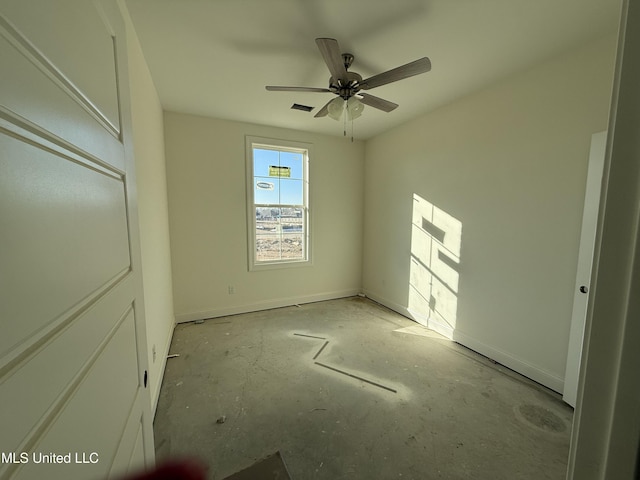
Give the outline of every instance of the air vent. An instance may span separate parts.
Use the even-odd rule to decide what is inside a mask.
[[[292,109],[299,110],[303,111],[308,112],[312,111],[314,107],[294,103],[291,108]]]

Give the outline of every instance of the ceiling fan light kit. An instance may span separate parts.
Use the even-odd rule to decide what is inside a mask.
[[[273,86],[266,86],[267,91],[283,91],[332,93],[338,96],[327,103],[316,113],[315,117],[321,117],[328,116],[335,120],[340,120],[344,115],[344,119],[352,121],[361,116],[365,105],[387,112],[394,110],[399,105],[384,99],[361,92],[361,90],[367,90],[403,79],[430,71],[431,65],[429,58],[424,57],[414,61],[363,80],[360,74],[348,71],[354,59],[354,55],[347,53],[341,53],[337,40],[330,38],[316,38],[316,43],[331,75],[328,88]]]
[[[345,100],[340,97],[334,99],[329,102],[327,106],[328,116],[338,122],[342,117],[343,111],[346,116],[346,120],[352,121],[361,116],[364,109],[364,105],[357,97],[353,96]]]
[[[327,112],[329,117],[337,121],[341,119],[344,108],[344,100],[341,98],[336,98],[332,100],[327,104]]]
[[[357,97],[353,96],[348,99],[346,103],[345,109],[347,112],[348,120],[352,120],[356,119],[361,116],[364,109],[364,105]]]

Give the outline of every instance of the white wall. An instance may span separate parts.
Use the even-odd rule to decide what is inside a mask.
[[[469,96],[366,142],[363,288],[367,295],[406,315],[408,304],[411,243],[412,197],[415,193],[462,222],[462,241],[454,339],[554,389],[562,390],[577,260],[578,242],[591,134],[606,129],[615,51],[615,37],[611,37],[506,79],[485,90]]]
[[[361,289],[362,234],[363,215],[363,170],[364,146],[362,142],[351,143],[348,138],[328,136],[169,112],[165,112],[165,133],[175,311],[178,322],[357,294]],[[313,266],[253,272],[248,271],[245,169],[245,135],[266,137],[312,143],[315,157],[310,159],[310,204]],[[235,288],[235,294],[228,294],[229,285]]]
[[[169,347],[175,322],[173,305],[167,195],[162,108],[136,35],[125,7],[120,3],[127,27],[127,35],[134,150],[137,180],[142,269],[149,363],[149,387],[154,411],[156,406]]]

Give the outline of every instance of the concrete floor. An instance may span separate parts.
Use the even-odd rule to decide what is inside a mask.
[[[157,459],[194,456],[208,463],[210,479],[221,479],[279,450],[293,479],[506,479],[565,479],[573,410],[562,402],[557,394],[364,298],[355,297],[208,320],[201,324],[181,324],[176,328],[170,353],[181,356],[169,359],[154,422]]]

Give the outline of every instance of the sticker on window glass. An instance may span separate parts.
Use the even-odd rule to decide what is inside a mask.
[[[281,177],[290,178],[291,174],[291,167],[286,167],[269,165],[269,176],[272,177]]]
[[[273,190],[274,188],[274,184],[269,182],[259,181],[256,184],[256,185],[259,189],[266,190]]]

